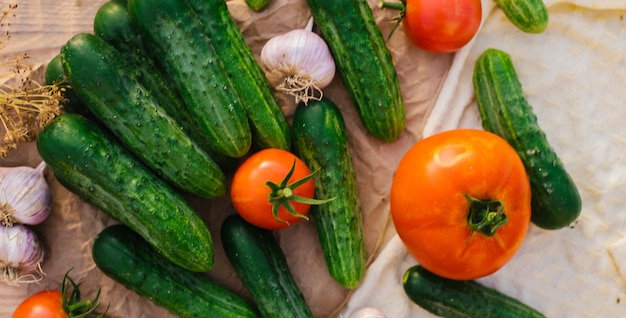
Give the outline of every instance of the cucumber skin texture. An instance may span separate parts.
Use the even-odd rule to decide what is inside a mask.
[[[503,137],[516,149],[526,168],[531,186],[531,221],[536,225],[545,229],[558,229],[568,226],[578,218],[582,207],[581,198],[576,185],[566,170],[560,159],[548,142],[545,134],[538,124],[537,119],[525,96],[513,64],[508,53],[495,49],[487,49],[478,59],[475,65],[473,81],[479,110],[484,128]]]
[[[371,135],[385,142],[392,142],[398,139],[405,127],[405,109],[397,74],[390,53],[387,48],[383,37],[374,19],[367,0],[307,0],[310,10],[322,37],[326,40],[341,73],[346,87],[350,93],[364,125]]]
[[[311,206],[310,214],[316,226],[326,263],[330,274],[338,283],[347,288],[354,288],[363,280],[366,267],[366,255],[361,205],[359,196],[355,170],[349,149],[348,138],[344,120],[337,106],[325,96],[321,101],[311,101],[306,105],[300,102],[295,111],[292,125],[295,151],[313,172],[319,169],[314,178],[316,199],[336,198],[328,203]]]
[[[151,93],[160,101],[160,105],[186,132],[225,172],[234,168],[233,160],[219,152],[208,137],[201,129],[193,119],[182,99],[167,76],[148,53],[148,50],[140,34],[131,23],[127,8],[127,0],[110,0],[102,5],[98,10],[94,18],[94,34],[113,46],[120,52],[138,74],[142,82]]]
[[[216,198],[226,195],[226,177],[214,160],[195,143],[190,138],[175,120],[162,109],[154,96],[140,82],[139,77],[125,61],[117,50],[100,38],[92,34],[80,33],[71,38],[61,49],[64,68],[75,88],[77,93],[95,117],[116,135],[122,144],[128,148],[148,166],[169,182],[182,190],[204,198]]]
[[[543,0],[494,0],[509,20],[519,29],[527,33],[543,33],[547,27],[549,20],[549,14],[546,6]]]
[[[217,55],[224,66],[225,71],[232,81],[241,98],[243,106],[247,114],[252,131],[254,143],[260,148],[276,148],[287,150],[291,149],[291,133],[289,125],[262,69],[258,63],[236,23],[231,16],[225,0],[188,0],[189,4],[198,15],[204,26],[205,33],[215,48]]]
[[[76,113],[85,116],[90,116],[89,111],[72,88],[68,78],[64,71],[60,53],[58,54],[51,59],[46,67],[44,76],[46,85],[51,85],[56,84],[64,89],[63,96],[68,100],[63,103],[64,111],[70,113]]]
[[[161,255],[148,244],[142,237],[125,225],[115,224],[104,229],[96,236],[92,248],[92,257],[97,267],[106,275],[131,290],[180,317],[250,318],[259,317],[258,312],[255,307],[242,297],[211,281],[202,273],[191,272],[163,259]]]
[[[221,226],[221,239],[225,253],[235,272],[249,292],[257,305],[263,317],[313,318],[313,315],[301,291],[295,282],[282,250],[279,244],[273,235],[273,232],[259,228],[248,223],[236,213],[227,217]]]
[[[240,98],[230,79],[224,72],[222,62],[204,33],[202,23],[186,1],[174,0],[128,0],[128,10],[131,22],[140,32],[153,57],[169,76],[198,125],[211,140],[217,150],[229,157],[238,158],[243,156],[249,151],[252,141],[251,129]]]
[[[543,314],[518,300],[472,280],[452,280],[440,277],[426,270],[421,265],[416,265],[406,270],[402,279],[403,288],[408,297],[415,303],[426,310],[438,316],[450,318],[528,318],[546,318]]]
[[[110,133],[95,122],[76,114],[65,113],[59,116],[38,135],[37,146],[40,155],[53,172],[58,181],[67,189],[92,205],[128,226],[145,238],[149,243],[167,259],[191,271],[204,272],[213,267],[213,244],[211,235],[204,222],[179,194],[164,181],[156,176],[133,155],[120,145]]]

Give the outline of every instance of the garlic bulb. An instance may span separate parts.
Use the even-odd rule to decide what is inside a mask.
[[[42,278],[43,274],[41,267],[44,257],[44,252],[43,247],[34,231],[25,225],[20,224],[16,224],[10,227],[0,226],[0,280],[11,285],[19,285],[20,283],[37,282]]]
[[[306,103],[310,100],[320,100],[323,95],[322,89],[329,85],[335,74],[335,63],[327,44],[319,35],[306,29],[295,29],[284,34],[276,36],[267,41],[261,52],[261,62],[270,74],[270,78],[278,75],[281,79],[281,83],[276,86],[277,90],[295,97],[297,103],[301,101]]]
[[[33,168],[25,166],[4,168],[0,169],[0,226],[10,226],[16,223],[35,225],[44,221],[49,215],[51,203],[51,196],[49,187],[44,177],[43,172],[46,165],[43,161],[37,168]]]

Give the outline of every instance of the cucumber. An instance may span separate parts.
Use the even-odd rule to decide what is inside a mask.
[[[154,59],[148,54],[148,50],[139,32],[132,25],[128,13],[126,0],[110,0],[102,5],[96,12],[93,25],[95,35],[103,39],[117,49],[129,63],[133,69],[137,72],[141,82],[155,97],[160,102],[159,104],[186,132],[223,170],[230,170],[234,167],[233,160],[219,152],[208,137],[197,124],[192,117],[185,104],[168,77],[156,63]]]
[[[247,0],[245,1],[248,6],[249,7],[255,11],[260,11],[266,7],[272,1],[270,0]]]
[[[541,33],[546,30],[549,20],[549,14],[546,6],[543,0],[494,0],[505,15],[516,27],[524,32],[531,33]]]
[[[307,0],[313,18],[321,35],[329,46],[346,87],[350,94],[365,127],[371,135],[385,142],[391,142],[397,140],[405,128],[405,110],[397,74],[392,59],[380,30],[376,24],[367,0]]]
[[[141,82],[141,76],[130,66],[116,49],[97,36],[86,33],[80,33],[71,38],[62,48],[62,58],[65,70],[77,93],[94,116],[116,135],[119,140],[148,166],[169,182],[182,190],[204,198],[216,198],[225,195],[227,186],[225,175],[215,161],[193,141],[173,118],[166,114],[152,93]]]
[[[260,148],[277,148],[285,150],[289,150],[291,146],[291,138],[289,125],[262,69],[255,58],[236,23],[232,18],[224,0],[188,0],[189,4],[198,15],[204,26],[205,33],[215,49],[217,57],[224,66],[227,74],[232,81],[234,89],[238,92],[249,120],[253,136],[253,142]]]
[[[66,99],[62,103],[64,110],[64,112],[80,114],[84,116],[90,116],[89,112],[85,105],[75,92],[64,70],[60,54],[58,54],[51,59],[46,67],[44,76],[45,84],[48,85],[57,85],[63,89],[62,95]]]
[[[201,272],[209,270],[213,265],[213,244],[211,235],[203,220],[175,190],[146,167],[133,155],[118,143],[112,134],[95,122],[77,114],[64,113],[59,116],[38,135],[37,148],[40,155],[63,186],[87,202],[138,232],[151,245],[168,260],[191,271]]]
[[[356,175],[349,147],[347,133],[344,120],[337,106],[326,96],[319,101],[309,101],[308,104],[300,103],[295,110],[292,125],[295,151],[313,172],[319,169],[314,178],[316,198],[323,200],[332,198],[336,198],[324,204],[311,206],[310,214],[317,230],[327,266],[330,274],[338,283],[347,288],[354,288],[362,281],[366,267],[366,255],[361,205],[359,197]]]
[[[418,264],[407,269],[403,275],[402,282],[405,293],[412,301],[424,309],[438,316],[450,318],[503,318],[512,317],[519,318],[539,318],[545,316],[537,310],[518,300],[472,280],[452,280],[440,277],[428,271]]]
[[[231,318],[259,317],[258,312],[254,306],[241,296],[213,282],[203,273],[198,273],[189,271],[163,259],[161,255],[155,250],[139,235],[128,227],[122,224],[115,224],[104,229],[95,238],[92,248],[92,257],[96,265],[104,274],[131,290],[180,317],[200,317]]]
[[[259,228],[247,222],[237,214],[232,214],[226,218],[221,227],[221,239],[225,253],[235,272],[249,292],[259,309],[263,317],[287,317],[291,318],[302,317],[314,317],[291,273],[284,255],[279,244],[271,231]]]
[[[197,124],[208,137],[220,153],[235,158],[243,157],[250,148],[252,141],[250,126],[240,98],[230,79],[223,70],[223,65],[211,42],[204,33],[202,23],[186,1],[172,0],[128,0],[128,11],[131,22],[139,31],[149,50],[157,62],[171,78],[172,84],[177,89]]]
[[[579,215],[581,211],[581,198],[577,187],[554,150],[548,142],[545,134],[538,124],[536,115],[527,100],[513,64],[508,53],[495,49],[487,49],[481,54],[476,62],[473,77],[473,82],[477,103],[481,118],[483,127],[487,130],[497,134],[506,140],[516,149],[526,168],[531,186],[531,221],[536,225],[545,229],[558,229],[570,225]]]

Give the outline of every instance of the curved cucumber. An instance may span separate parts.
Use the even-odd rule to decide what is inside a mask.
[[[157,177],[134,156],[119,144],[115,138],[98,124],[79,115],[66,113],[59,116],[38,135],[37,146],[39,153],[61,184],[87,202],[133,229],[143,237],[160,253],[167,259],[176,264],[191,271],[203,272],[209,270],[213,265],[213,242],[209,231],[204,222],[179,194],[172,189],[166,182]]]
[[[218,57],[224,66],[226,73],[230,78],[241,99],[244,108],[247,114],[253,135],[253,142],[261,148],[276,148],[289,150],[291,146],[291,133],[289,125],[275,97],[264,73],[246,42],[237,25],[231,16],[225,1],[221,0],[187,0],[203,23],[205,33],[213,46]]]
[[[549,14],[546,6],[543,0],[494,0],[498,6],[512,23],[519,29],[528,33],[543,33],[547,27],[549,20]]]
[[[419,264],[406,270],[402,279],[403,288],[408,297],[415,303],[426,310],[438,316],[452,318],[496,318],[513,317],[536,318],[546,318],[540,312],[516,299],[506,295],[472,280],[452,280],[440,277],[426,270]]]
[[[254,226],[248,223],[236,213],[227,217],[221,226],[221,237],[224,250],[235,272],[250,293],[264,317],[312,318],[313,315],[291,273],[284,255],[272,232]]]
[[[347,134],[344,120],[337,106],[325,96],[321,101],[309,101],[308,104],[300,103],[296,109],[293,120],[294,147],[299,156],[313,172],[319,169],[315,176],[315,197],[322,200],[336,198],[324,204],[311,206],[310,214],[316,226],[326,263],[331,276],[345,288],[354,288],[359,284],[364,276],[366,267],[366,254],[364,238],[362,214],[355,171],[350,153]]]
[[[531,186],[531,220],[535,225],[547,229],[558,229],[569,225],[579,216],[582,207],[581,198],[576,185],[553,149],[548,142],[545,134],[539,126],[535,115],[525,96],[513,64],[508,53],[495,49],[488,49],[476,60],[473,79],[477,102],[484,128],[504,138],[516,149],[526,168]]]

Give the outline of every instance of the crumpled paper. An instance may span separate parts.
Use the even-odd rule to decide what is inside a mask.
[[[549,232],[532,226],[525,242],[515,258],[500,271],[480,281],[524,301],[552,317],[619,317],[626,313],[624,301],[624,278],[619,276],[621,248],[626,214],[621,213],[625,204],[619,193],[625,180],[622,166],[624,144],[621,121],[626,92],[620,86],[626,76],[626,42],[621,39],[626,32],[623,21],[626,10],[626,0],[545,1],[552,16],[547,32],[537,35],[525,34],[514,28],[490,0],[484,0],[484,24],[475,41],[456,54],[431,54],[414,47],[399,27],[387,43],[398,73],[407,111],[407,127],[398,142],[385,144],[367,135],[338,76],[324,93],[340,107],[347,125],[364,214],[368,255],[371,263],[363,283],[352,291],[342,288],[328,276],[313,225],[305,221],[276,233],[296,281],[317,317],[348,317],[359,308],[369,306],[382,310],[391,318],[432,316],[407,299],[401,288],[401,274],[414,263],[395,234],[389,215],[388,194],[394,170],[404,153],[423,136],[458,127],[480,127],[472,92],[471,77],[473,62],[486,47],[500,48],[510,53],[529,99],[549,139],[579,186],[584,203],[581,218],[570,228]],[[42,289],[58,287],[64,273],[72,266],[71,277],[80,282],[84,297],[92,297],[102,288],[101,303],[110,304],[109,317],[174,317],[170,313],[109,279],[96,268],[90,256],[92,240],[99,231],[116,221],[84,202],[61,186],[49,170],[45,173],[53,192],[53,207],[49,220],[35,228],[46,245],[45,277],[40,283],[17,287],[0,285],[0,317],[7,317],[22,299]],[[81,0],[50,3],[45,0],[20,2],[12,27],[12,39],[0,53],[6,56],[25,51],[31,55],[31,61],[40,71],[72,35],[79,32],[91,32],[94,13],[106,0]],[[229,0],[229,8],[255,54],[259,56],[262,45],[271,37],[306,25],[310,17],[305,0],[275,0],[263,11],[255,12],[247,8],[243,0]],[[247,293],[230,267],[220,247],[219,224],[230,211],[228,199],[206,201],[190,197],[189,202],[206,220],[215,240],[216,265],[207,275],[216,282],[247,297]],[[26,165],[36,166],[40,160],[32,143],[0,162],[2,166]],[[390,33],[397,12],[379,9],[379,0],[368,0],[383,35]],[[293,109],[291,97],[277,94],[288,116]]]

